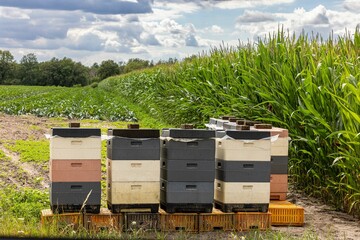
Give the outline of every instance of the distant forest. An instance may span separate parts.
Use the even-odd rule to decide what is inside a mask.
[[[10,51],[4,50],[0,50],[0,85],[34,85],[45,86],[66,86],[66,87],[91,85],[96,88],[98,82],[108,77],[121,74],[124,74],[135,70],[147,68],[161,64],[171,64],[176,62],[178,60],[170,58],[166,61],[160,61],[154,64],[152,61],[144,60],[137,58],[130,59],[126,62],[116,62],[112,60],[103,61],[99,64],[95,63],[90,67],[84,66],[82,63],[73,61],[71,58],[66,58],[61,59],[53,58],[51,60],[43,62],[39,62],[36,55],[32,53],[23,56],[19,63],[15,61],[13,56]]]

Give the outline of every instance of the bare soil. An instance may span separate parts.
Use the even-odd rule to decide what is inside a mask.
[[[41,140],[46,139],[45,134],[50,132],[51,127],[68,126],[69,120],[65,119],[57,119],[41,118],[28,115],[22,116],[13,116],[0,114],[0,148],[8,158],[6,159],[0,159],[2,170],[0,174],[0,187],[3,185],[13,185],[19,187],[29,187],[39,189],[47,190],[49,182],[48,171],[44,165],[48,164],[48,159],[44,159],[44,164],[33,163],[26,163],[19,161],[19,157],[18,153],[10,151],[4,147],[4,143],[8,141],[13,141],[21,139]],[[301,193],[291,192],[288,195],[288,200],[304,208],[305,210],[305,225],[302,227],[272,227],[272,231],[279,231],[285,233],[294,239],[298,238],[305,239],[304,236],[317,236],[309,239],[319,239],[323,240],[334,239],[355,240],[360,239],[360,221],[354,217],[345,213],[336,211],[331,207],[321,203],[319,200],[304,196]],[[85,127],[95,127],[106,128],[119,127],[119,125],[111,122],[91,122],[86,121],[82,126]],[[221,238],[242,239],[239,235],[231,233],[225,235],[221,234]],[[209,239],[209,235],[197,236],[198,237],[188,235],[189,238],[204,239]],[[212,234],[211,238],[216,235]]]

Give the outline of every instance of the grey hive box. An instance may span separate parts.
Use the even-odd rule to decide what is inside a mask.
[[[108,140],[107,147],[107,157],[112,160],[160,160],[160,140],[157,138],[141,139],[133,138],[129,138],[115,137]]]
[[[168,181],[182,181],[187,180],[185,181],[206,182],[210,182],[214,180],[215,174],[214,161],[192,161],[174,160],[170,160],[166,161],[162,160],[161,165],[161,173],[160,177]]]
[[[188,142],[184,142],[173,140],[162,140],[161,145],[161,158],[168,160],[195,160],[214,161],[215,155],[215,139],[200,139],[194,141]]]
[[[288,156],[271,156],[271,174],[288,174]]]
[[[214,189],[214,182],[169,182],[163,179],[161,180],[160,199],[160,205],[165,211],[169,213],[182,212],[211,212],[213,207]]]
[[[66,212],[79,211],[81,207],[85,201],[88,195],[89,196],[86,202],[86,209],[90,212],[96,213],[100,211],[101,199],[101,182],[50,182],[50,200],[51,208],[55,211],[62,211]]]
[[[162,132],[161,136],[163,137],[180,138],[186,138],[201,139],[214,138],[215,136],[215,132],[214,130],[198,129],[175,129],[169,128],[171,129],[163,129]]]
[[[156,129],[108,129],[108,135],[110,136],[114,136],[130,138],[159,138],[160,136],[160,130]]]
[[[51,136],[55,136],[73,138],[77,138],[96,137],[100,137],[101,135],[101,130],[97,128],[52,128],[51,131]]]
[[[227,136],[228,136],[235,139],[248,140],[257,140],[265,138],[269,138],[271,136],[270,132],[253,131],[249,130],[238,131],[236,130],[226,130],[225,132]]]
[[[270,170],[271,166],[270,162],[260,161],[225,161],[216,159],[216,179],[226,182],[270,182]]]

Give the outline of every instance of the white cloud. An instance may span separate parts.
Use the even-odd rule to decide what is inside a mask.
[[[344,1],[343,5],[346,10],[359,13],[360,11],[360,1],[358,0],[344,0]]]
[[[240,16],[237,18],[237,22],[242,23],[255,23],[266,22],[270,22],[275,21],[275,19],[273,15],[269,13],[266,13],[258,11],[249,10],[245,10],[244,14]]]
[[[143,13],[147,13],[152,12],[151,7],[151,0],[108,0],[104,1],[100,0],[83,0],[79,1],[69,0],[60,0],[62,1],[54,0],[13,0],[0,0],[0,6],[14,7],[22,9],[33,9],[52,10],[75,11],[79,10],[80,11],[99,14],[120,14]]]
[[[329,36],[333,31],[336,34],[343,34],[346,28],[354,30],[357,24],[360,23],[360,15],[346,11],[336,11],[328,9],[322,5],[318,5],[318,6],[308,11],[303,8],[297,8],[291,13],[273,13],[272,15],[276,21],[270,22],[262,22],[260,25],[256,22],[237,21],[236,28],[238,30],[237,34],[248,33],[252,39],[256,40],[259,37],[263,37],[272,32],[276,32],[278,29],[283,27],[285,30],[289,30],[290,33],[295,32],[297,35],[304,31],[308,33],[319,33],[325,38]]]
[[[161,5],[169,6],[173,5],[173,6],[181,4],[191,6],[190,9],[194,10],[200,8],[214,8],[212,7],[223,9],[239,9],[252,8],[260,6],[267,6],[283,4],[291,3],[296,0],[239,0],[172,0],[170,5],[167,0],[155,0],[154,8],[158,6],[163,6]],[[186,11],[184,6],[180,10]]]

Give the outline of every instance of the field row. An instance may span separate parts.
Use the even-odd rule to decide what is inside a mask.
[[[87,88],[73,88],[51,87],[7,86],[0,86],[0,112],[13,115],[17,115],[32,114],[41,117],[63,117],[71,119],[92,119],[116,121],[136,121],[137,119],[134,113],[128,108],[122,99],[113,94],[99,89]]]

